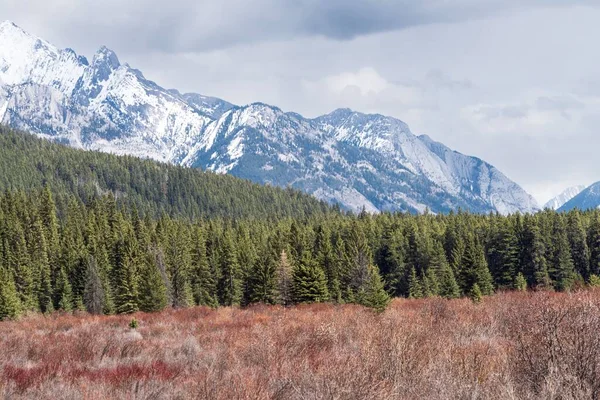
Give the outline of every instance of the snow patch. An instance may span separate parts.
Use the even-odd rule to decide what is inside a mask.
[[[288,163],[295,162],[299,162],[298,158],[293,154],[289,153],[291,154],[278,154],[278,159],[283,162]]]
[[[244,148],[243,137],[242,135],[238,135],[231,141],[227,149],[227,152],[229,156],[230,160],[235,160],[241,157],[242,157]]]

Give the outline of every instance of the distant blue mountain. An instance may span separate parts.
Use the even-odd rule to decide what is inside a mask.
[[[596,182],[582,191],[576,196],[567,202],[561,207],[560,206],[559,211],[568,211],[572,210],[576,208],[582,210],[595,209],[600,207],[600,182]]]

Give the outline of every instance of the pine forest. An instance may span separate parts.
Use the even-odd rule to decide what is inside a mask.
[[[600,284],[600,213],[596,211],[560,213],[549,210],[532,215],[479,215],[462,212],[439,215],[345,213],[293,190],[263,187],[235,178],[164,165],[150,161],[75,150],[5,129],[0,137],[2,192],[0,199],[0,318],[6,319],[30,312],[85,310],[95,314],[118,314],[194,306],[246,306],[253,303],[290,305],[300,303],[357,303],[382,311],[393,297],[470,297],[476,301],[499,290],[539,290],[568,291],[574,287]]]

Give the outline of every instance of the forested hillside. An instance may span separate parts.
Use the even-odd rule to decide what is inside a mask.
[[[101,195],[111,193],[119,204],[128,209],[135,207],[143,215],[159,216],[163,213],[190,219],[212,217],[277,219],[283,217],[294,217],[301,218],[330,212],[334,209],[326,204],[298,191],[258,185],[254,183],[227,175],[222,175],[126,156],[117,156],[104,153],[78,150],[47,141],[26,133],[18,132],[0,125],[0,190],[38,190],[47,185],[53,193],[60,215],[65,211],[70,196],[87,204]]]
[[[285,304],[320,302],[355,302],[381,310],[387,305],[388,295],[411,297],[440,296],[450,298],[468,295],[476,300],[498,289],[546,289],[562,291],[587,282],[596,285],[600,271],[600,215],[597,211],[561,213],[550,211],[524,216],[475,215],[462,213],[439,216],[398,214],[362,215],[320,214],[307,219],[215,219],[191,221],[167,216],[141,218],[136,210],[118,207],[113,196],[108,195],[85,204],[74,196],[70,197],[64,217],[58,219],[51,190],[44,189],[27,194],[21,191],[5,193],[0,199],[0,318],[13,317],[23,312],[83,309],[93,313],[125,313],[195,305],[244,305],[255,302]]]

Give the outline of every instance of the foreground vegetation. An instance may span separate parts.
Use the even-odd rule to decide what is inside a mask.
[[[600,389],[600,291],[585,291],[576,293],[520,292],[503,293],[488,297],[478,304],[467,299],[449,300],[438,298],[413,300],[397,299],[382,314],[354,305],[313,304],[286,308],[278,306],[256,306],[244,309],[195,307],[150,314],[136,313],[137,329],[129,328],[132,316],[38,315],[27,316],[18,321],[0,322],[0,396],[6,398],[125,398],[148,399],[175,398],[252,399],[446,399],[465,398],[476,399],[599,398]]]

